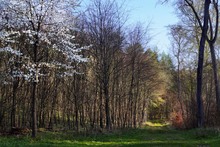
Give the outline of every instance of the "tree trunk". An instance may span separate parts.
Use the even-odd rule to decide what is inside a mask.
[[[106,129],[110,130],[111,129],[111,125],[110,110],[110,104],[109,95],[108,86],[105,86],[104,89],[105,101],[105,105],[106,119]]]
[[[15,79],[14,83],[13,81],[13,91],[12,104],[11,119],[11,128],[14,127],[16,127],[16,100],[17,90],[19,82],[18,79]]]
[[[36,74],[35,72],[33,76],[32,87],[33,85],[32,89],[33,87],[32,92],[32,98],[31,96],[32,102],[31,101],[32,106],[31,108],[32,116],[32,137],[34,138],[36,137],[37,129],[37,117],[36,112],[37,114],[36,109],[36,91],[38,79],[38,75],[37,71],[38,73],[37,65],[38,59],[37,61],[38,50],[39,38],[38,33],[35,36],[36,41],[35,42],[33,47],[34,55],[34,59],[33,57],[34,62],[36,65]],[[40,24],[38,24],[38,28],[37,33],[38,31],[39,33]]]
[[[100,117],[99,121],[100,127],[103,128],[103,103],[102,92],[102,88],[100,85],[100,103],[99,108],[100,114],[99,119]]]
[[[211,54],[212,64],[214,79],[215,86],[216,96],[217,110],[219,113],[220,109],[220,89],[218,75],[218,70],[216,60],[214,45],[212,42],[209,42],[210,50]]]
[[[197,99],[197,105],[198,109],[197,111],[198,127],[204,127],[204,114],[202,98],[202,82],[203,70],[204,54],[205,44],[207,35],[208,27],[209,9],[210,4],[210,0],[205,0],[204,13],[204,21],[202,30],[202,34],[200,42],[199,51],[198,63],[197,74],[197,95],[196,93]]]
[[[35,138],[37,133],[37,124],[36,109],[36,94],[35,96],[37,86],[37,82],[33,82],[32,85],[33,86],[32,89],[33,87],[32,92],[32,106],[31,109],[32,107],[31,113],[32,111],[32,137]]]

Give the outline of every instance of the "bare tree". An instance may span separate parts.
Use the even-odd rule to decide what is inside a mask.
[[[102,128],[103,108],[103,102],[104,102],[105,117],[106,127],[107,129],[111,129],[112,122],[111,119],[110,92],[109,94],[110,79],[112,72],[112,67],[114,58],[116,53],[121,47],[122,42],[121,33],[121,29],[123,24],[122,19],[123,17],[120,11],[120,8],[117,3],[113,0],[105,2],[98,0],[93,0],[86,13],[85,14],[85,29],[89,36],[90,41],[92,45],[92,55],[94,59],[97,64],[96,71],[97,79],[99,82],[99,95],[100,101],[99,99],[100,105],[99,103],[100,109],[100,125]],[[104,101],[103,100],[102,97],[104,97]]]

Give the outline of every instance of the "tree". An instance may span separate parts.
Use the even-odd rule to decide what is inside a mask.
[[[112,67],[114,58],[116,53],[120,50],[122,43],[121,31],[123,23],[122,20],[123,17],[117,4],[116,1],[112,0],[105,2],[98,0],[93,0],[87,11],[84,15],[85,29],[88,35],[89,40],[92,45],[92,51],[91,53],[92,57],[96,63],[96,68],[95,70],[98,82],[99,89],[100,115],[100,127],[103,128],[103,101],[104,103],[106,129],[110,130],[112,125],[111,114],[111,110],[110,101],[111,103],[110,94],[110,80],[112,73]],[[104,96],[104,101],[103,99]]]
[[[219,111],[219,102],[220,90],[218,77],[217,72],[216,58],[215,55],[214,44],[216,41],[217,36],[218,32],[218,13],[219,15],[218,6],[218,1],[213,0],[212,3],[214,5],[214,9],[216,14],[215,25],[215,31],[213,31],[213,25],[212,20],[210,14],[210,6],[211,2],[210,0],[206,0],[204,4],[204,19],[203,26],[197,12],[196,11],[191,1],[185,0],[188,5],[192,10],[202,30],[202,34],[200,42],[200,48],[198,68],[197,85],[197,101],[199,102],[202,96],[202,72],[203,61],[204,53],[204,49],[202,50],[200,49],[204,48],[205,44],[205,40],[207,40],[209,44],[212,59],[213,71],[215,81],[216,95],[217,107]],[[204,119],[202,116],[202,112],[198,112],[199,123],[199,124],[202,128]],[[208,27],[209,25],[210,35],[210,39],[208,36]],[[200,109],[200,105],[198,102],[198,109]],[[199,83],[200,85],[200,86],[198,85]]]
[[[181,71],[184,67],[183,66],[184,57],[184,53],[186,49],[188,44],[189,44],[189,41],[187,41],[187,34],[185,30],[183,29],[181,25],[172,25],[174,26],[170,26],[170,34],[172,38],[171,43],[172,41],[172,46],[173,52],[177,66],[177,80],[176,78],[177,86],[177,100],[178,100],[180,104],[181,112],[183,120],[184,120],[184,112],[183,105],[182,88]]]
[[[2,50],[9,50],[16,53],[22,54],[22,58],[27,58],[29,62],[25,62],[22,66],[24,70],[19,73],[19,75],[32,83],[32,97],[31,95],[32,103],[31,109],[32,115],[32,137],[36,136],[37,129],[36,106],[36,91],[40,76],[46,75],[42,73],[42,68],[46,66],[51,67],[61,67],[66,69],[63,75],[68,75],[74,73],[74,69],[71,65],[72,61],[83,62],[87,60],[81,57],[80,52],[82,48],[78,48],[74,41],[73,31],[75,30],[74,24],[74,20],[73,9],[77,6],[75,1],[64,0],[40,1],[36,0],[30,1],[21,0],[21,1],[16,0],[12,0],[6,1],[2,0],[1,5],[3,9],[1,14],[3,19],[0,26],[3,28],[0,29],[2,38],[10,38],[1,40],[4,44]],[[51,49],[61,54],[65,59],[63,63],[60,63],[53,60],[48,61],[46,57]],[[23,39],[23,46],[19,46],[17,41],[18,41],[15,37]],[[6,25],[9,27],[7,28],[3,27]],[[16,35],[13,33],[16,32]],[[14,44],[12,47],[12,43]]]
[[[198,66],[197,75],[197,92],[198,118],[198,126],[201,127],[203,126],[204,119],[202,107],[202,82],[203,70],[204,52],[205,44],[207,40],[210,48],[210,49],[212,60],[213,73],[215,82],[216,100],[217,104],[219,100],[219,95],[220,91],[219,86],[219,82],[218,78],[216,60],[214,48],[214,44],[215,44],[218,32],[218,14],[219,16],[218,7],[218,1],[214,0],[207,0],[203,3],[202,4],[202,8],[204,9],[202,13],[198,12],[196,8],[195,1],[191,0],[185,0],[183,1],[181,0],[177,2],[177,3],[179,7],[177,8],[182,8],[189,7],[191,11],[188,11],[192,14],[194,14],[194,17],[198,24],[199,24],[199,28],[201,29],[201,36],[199,46]],[[213,20],[210,14],[210,8],[213,8],[216,18]],[[190,20],[191,19],[192,19],[190,14],[188,12],[187,14]],[[217,109],[219,109],[219,104],[218,104],[217,105]],[[201,17],[200,13],[201,14],[203,15]],[[213,7],[209,6],[213,5]]]

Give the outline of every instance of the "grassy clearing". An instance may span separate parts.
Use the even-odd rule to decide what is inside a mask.
[[[197,129],[185,131],[175,130],[166,125],[150,123],[146,123],[146,127],[137,129],[131,129],[127,130],[119,131],[112,133],[86,136],[82,135],[75,135],[70,132],[61,133],[63,132],[42,132],[38,133],[38,137],[34,139],[28,136],[22,137],[14,136],[4,137],[0,137],[0,147],[21,147],[25,146],[42,147],[69,147],[74,146],[78,147],[93,146],[98,146],[102,147],[104,146],[108,147],[127,146],[144,147],[148,146],[153,147],[151,146],[159,147],[157,146],[168,147],[201,147],[199,146],[206,147],[212,146],[214,147],[220,145],[220,136],[219,132],[213,129]]]

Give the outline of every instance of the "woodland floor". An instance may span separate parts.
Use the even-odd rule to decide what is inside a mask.
[[[39,132],[37,138],[33,139],[29,136],[0,136],[0,147],[21,147],[25,146],[44,147],[69,147],[74,146],[78,147],[91,146],[99,146],[101,147],[106,146],[110,146],[115,147],[120,146],[148,147],[146,146],[153,147],[171,147],[204,147],[215,147],[220,146],[220,132],[215,129],[204,129],[182,130],[178,130],[174,129],[168,125],[165,125],[153,123],[148,123],[145,127],[137,129],[133,129],[117,131],[113,133],[107,133],[88,135],[80,134],[82,135],[75,135],[70,132],[53,132],[45,131]]]

